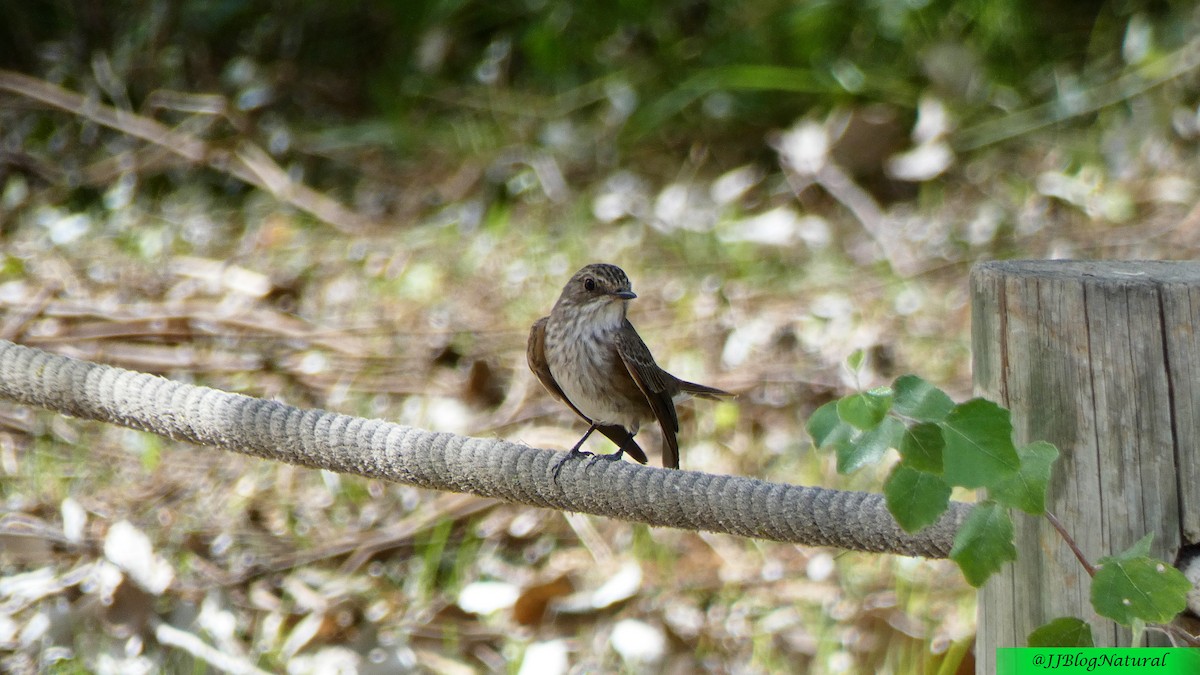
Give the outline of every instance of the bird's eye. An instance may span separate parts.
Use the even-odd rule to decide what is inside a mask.
[[[594,279],[590,277],[584,278],[584,288],[588,291],[594,291],[596,287],[596,283]]]

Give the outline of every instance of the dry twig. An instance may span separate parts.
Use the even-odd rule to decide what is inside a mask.
[[[248,141],[242,141],[234,151],[217,148],[198,138],[141,115],[108,106],[37,78],[7,70],[0,70],[0,90],[7,91],[71,113],[158,146],[195,164],[208,166],[268,192],[277,198],[347,233],[359,233],[369,226],[365,218],[335,200],[303,184],[292,181],[285,171],[260,148]]]

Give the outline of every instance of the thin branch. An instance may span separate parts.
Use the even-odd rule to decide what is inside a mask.
[[[214,147],[202,140],[147,117],[112,107],[36,78],[12,71],[0,70],[0,90],[11,92],[73,114],[158,146],[195,164],[208,166],[270,193],[277,198],[347,233],[358,233],[368,228],[368,222],[362,216],[329,197],[295,181],[266,153],[254,144],[243,141],[235,152]]]
[[[1067,544],[1077,559],[1087,572],[1090,577],[1094,578],[1096,573],[1096,568],[1089,562],[1084,554],[1078,547],[1076,543],[1056,516],[1051,512],[1047,510],[1045,513],[1045,517],[1057,531]]]

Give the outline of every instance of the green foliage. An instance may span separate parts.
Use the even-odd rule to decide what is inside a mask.
[[[856,349],[847,357],[846,362],[848,368],[851,372],[858,373],[865,361],[866,353],[864,349]]]
[[[25,263],[21,258],[0,251],[0,280],[9,280],[13,278],[20,278],[26,274],[26,267]]]
[[[1009,411],[984,399],[973,399],[957,405],[944,392],[917,376],[907,375],[897,379],[891,386],[853,394],[817,409],[807,427],[818,447],[832,447],[837,455],[839,473],[849,473],[880,460],[889,447],[897,450],[901,458],[883,487],[889,508],[905,531],[914,531],[933,523],[947,510],[952,487],[994,489],[995,500],[979,504],[959,533],[952,556],[972,584],[979,585],[1005,561],[1015,558],[1011,524],[1005,506],[1040,512],[1056,450],[1047,443],[1034,444],[1018,452],[1013,442]]]
[[[810,416],[805,428],[817,447],[826,447],[849,435],[851,428],[840,420],[837,407],[838,401],[832,401],[821,406]]]
[[[920,377],[913,375],[906,375],[898,378],[894,383],[896,413],[919,422],[937,423],[943,421],[954,408],[954,403],[948,395]]]
[[[959,565],[967,581],[978,588],[1005,563],[1015,560],[1017,553],[1013,542],[1014,528],[1007,509],[990,500],[976,504],[958,531],[949,557]]]
[[[447,561],[445,554],[454,524],[453,519],[444,519],[418,540],[416,547],[421,563],[414,590],[422,597],[432,597],[442,586],[443,563]]]
[[[904,427],[897,420],[886,417],[892,403],[892,393],[884,388],[847,396],[835,403],[838,423],[831,432],[839,437],[834,441],[838,462],[838,470],[842,473],[850,473],[864,466],[877,462],[890,447],[894,447]],[[850,360],[851,368],[861,364],[861,355],[857,359],[853,355]]]
[[[1053,620],[1033,631],[1028,637],[1028,647],[1093,647],[1094,643],[1091,628],[1087,622],[1075,617],[1064,617]]]
[[[1176,568],[1162,561],[1149,557],[1150,544],[1153,534],[1148,534],[1130,548],[1116,555],[1101,558],[1092,585],[1091,600],[1096,612],[1129,627],[1137,620],[1163,623],[1169,621],[1186,607],[1186,594],[1193,588],[1188,579]]]
[[[935,423],[920,423],[905,429],[903,438],[898,448],[902,464],[915,470],[937,474],[941,474],[943,469],[943,451],[945,444],[941,427]]]
[[[946,479],[953,484],[969,488],[991,487],[999,477],[1008,478],[1020,469],[1020,460],[1012,440],[1012,429],[1008,411],[993,403],[982,399],[973,399],[955,407],[940,424],[945,442],[944,469]]]
[[[843,442],[836,444],[836,452],[838,460],[838,469],[840,473],[851,473],[864,466],[877,462],[888,449],[896,446],[904,431],[903,423],[894,418],[885,418],[876,425],[866,430],[855,430]]]
[[[984,115],[994,109],[994,90],[1006,90],[1019,100],[1036,100],[1043,92],[1047,72],[1078,67],[1088,48],[1119,52],[1128,17],[1145,11],[1146,0],[1113,6],[1078,3],[1066,12],[1024,0],[964,3],[941,0],[917,3],[764,1],[747,3],[670,0],[659,3],[552,3],[524,1],[381,0],[347,3],[300,1],[285,4],[258,0],[242,2],[189,0],[165,6],[117,0],[105,5],[104,17],[78,13],[62,3],[11,3],[0,26],[0,63],[36,73],[45,44],[56,44],[54,68],[69,77],[90,78],[93,58],[103,54],[139,109],[140,99],[160,87],[194,92],[218,84],[243,103],[264,92],[277,112],[283,106],[347,119],[367,107],[376,116],[394,119],[398,134],[411,133],[413,116],[438,115],[435,102],[513,91],[530,96],[565,97],[545,105],[500,104],[515,116],[552,116],[606,100],[605,86],[620,82],[637,97],[623,135],[629,144],[654,135],[727,133],[733,138],[789,123],[799,109],[826,109],[849,100],[883,101],[911,110],[922,91],[934,88]],[[1189,37],[1164,31],[1167,49]],[[727,101],[713,113],[712,97]],[[459,117],[472,113],[452,105]]]
[[[989,488],[989,495],[1001,503],[1017,508],[1034,515],[1039,515],[1045,512],[1045,499],[1050,478],[1052,465],[1059,455],[1058,449],[1051,444],[1043,441],[1039,441],[1018,450],[1020,465],[1019,471],[996,482]]]
[[[947,508],[952,488],[936,474],[915,469],[900,462],[894,467],[884,486],[884,492],[890,512],[895,516],[897,521],[905,531],[914,532],[934,523]]]
[[[48,666],[44,672],[48,675],[86,675],[93,672],[82,659],[75,658],[69,659],[62,659],[54,661]]]
[[[883,487],[888,508],[904,531],[913,532],[934,523],[948,508],[952,487],[987,489],[988,498],[976,504],[958,530],[950,555],[970,583],[977,587],[1017,555],[1010,507],[1035,515],[1045,514],[1052,467],[1060,452],[1051,444],[1041,440],[1019,448],[1015,447],[1009,410],[979,397],[956,405],[943,391],[915,375],[898,377],[892,386],[856,393],[826,404],[814,412],[806,427],[818,447],[834,449],[839,472],[848,473],[880,460],[890,447],[900,455]],[[1128,550],[1100,560],[1092,585],[1092,604],[1098,613],[1137,630],[1149,622],[1166,622],[1183,610],[1191,584],[1176,568],[1149,556],[1149,535]],[[1091,626],[1078,619],[1064,617],[1038,629],[1029,636],[1030,646],[1091,646]]]
[[[837,410],[839,418],[857,428],[861,430],[870,430],[879,425],[887,414],[891,407],[893,397],[890,390],[884,389],[877,389],[870,391],[853,394],[842,399],[837,403]]]

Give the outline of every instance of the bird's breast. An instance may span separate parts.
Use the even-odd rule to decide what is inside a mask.
[[[598,322],[556,321],[552,318],[548,325],[545,340],[545,352],[552,375],[569,400],[593,421],[610,424],[619,424],[634,432],[649,412],[649,406],[629,375],[616,348],[616,338],[619,327],[610,327]]]

